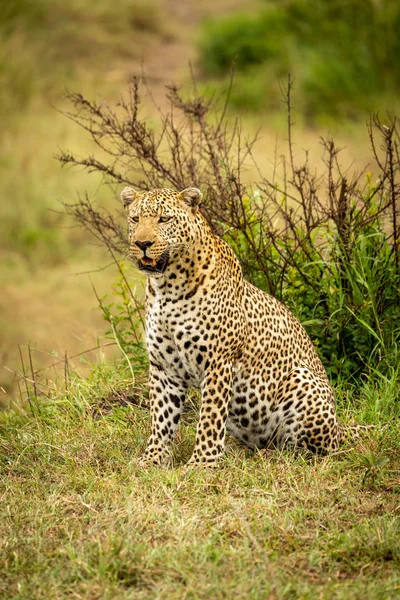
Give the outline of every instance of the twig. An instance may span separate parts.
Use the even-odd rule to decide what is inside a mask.
[[[18,345],[18,347],[20,358],[23,376],[25,383],[27,398],[32,414],[35,415],[34,409],[31,400],[30,395],[25,367],[22,353],[20,345]]]

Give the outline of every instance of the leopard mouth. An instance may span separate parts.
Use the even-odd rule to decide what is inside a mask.
[[[164,273],[169,261],[169,254],[165,251],[158,260],[153,259],[145,256],[138,261],[139,270],[151,273]]]

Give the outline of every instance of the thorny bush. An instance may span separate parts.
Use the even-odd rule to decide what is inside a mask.
[[[271,178],[266,177],[253,158],[253,148],[258,138],[245,139],[239,120],[233,121],[227,116],[228,99],[222,106],[220,100],[199,95],[195,85],[191,96],[173,85],[166,88],[170,106],[169,112],[159,112],[159,127],[153,127],[141,114],[143,82],[134,79],[127,94],[116,107],[91,101],[76,92],[67,94],[72,107],[65,115],[85,129],[98,148],[101,158],[90,156],[80,157],[64,151],[57,157],[63,165],[79,166],[103,174],[105,182],[114,186],[115,193],[125,184],[140,190],[164,187],[180,189],[190,186],[200,187],[204,194],[203,210],[216,234],[222,236],[233,247],[241,262],[246,277],[256,285],[284,301],[303,323],[317,347],[331,377],[382,374],[398,369],[398,346],[400,338],[400,182],[399,129],[397,119],[388,117],[384,123],[378,116],[372,116],[368,124],[373,172],[350,173],[341,166],[339,150],[332,139],[321,139],[325,168],[318,175],[310,164],[306,152],[303,164],[296,164],[293,152],[291,106],[292,83],[289,77],[285,94],[288,128],[287,158],[275,156],[275,167]],[[107,247],[115,259],[127,250],[126,227],[117,215],[98,209],[87,196],[72,204],[65,204],[65,210]],[[245,184],[244,173],[250,163],[258,169],[258,182],[252,186]]]

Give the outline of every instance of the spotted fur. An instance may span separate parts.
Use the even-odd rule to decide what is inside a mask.
[[[299,322],[279,301],[255,287],[244,279],[239,262],[230,247],[213,233],[198,208],[202,193],[194,187],[178,192],[168,189],[157,189],[143,194],[126,187],[121,196],[128,210],[130,250],[142,270],[148,273],[146,293],[146,339],[150,362],[149,381],[151,416],[151,435],[140,464],[161,464],[169,461],[171,443],[177,428],[189,386],[200,389],[202,397],[194,451],[189,463],[214,465],[223,454],[226,431],[253,448],[293,446],[305,448],[314,452],[329,452],[338,449],[339,431],[335,409],[334,396],[325,371],[309,337]]]

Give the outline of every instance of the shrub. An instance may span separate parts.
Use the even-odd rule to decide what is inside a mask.
[[[383,0],[378,3],[371,0],[315,0],[290,0],[284,3],[272,0],[256,14],[234,14],[206,22],[200,42],[200,61],[206,75],[228,74],[235,61],[239,71],[253,71],[246,107],[253,109],[259,108],[254,99],[254,82],[262,82],[273,66],[275,77],[268,76],[272,82],[283,72],[296,72],[306,115],[312,118],[318,113],[328,113],[335,116],[355,117],[362,110],[382,107],[383,96],[389,101],[398,92],[400,85],[399,69],[400,45],[398,33],[400,25],[400,5],[389,0]],[[247,87],[242,87],[237,106],[243,107]],[[259,93],[266,99],[261,107],[265,108],[268,98],[260,84]],[[259,73],[254,75],[255,65]],[[236,103],[235,93],[232,100]]]
[[[231,131],[225,122],[226,108],[215,115],[213,102],[197,96],[188,99],[174,86],[168,88],[172,111],[160,116],[163,125],[157,134],[140,114],[140,85],[135,79],[127,99],[122,100],[117,110],[104,103],[92,103],[79,94],[68,95],[74,107],[68,116],[88,130],[97,146],[112,159],[107,163],[92,156],[80,158],[64,152],[58,157],[61,162],[100,172],[112,183],[132,185],[141,190],[168,186],[181,189],[193,184],[205,192],[204,211],[216,233],[224,237],[233,247],[249,280],[288,304],[307,328],[332,376],[354,377],[363,371],[370,375],[375,371],[385,372],[396,367],[400,337],[400,241],[399,186],[400,160],[398,148],[399,132],[396,119],[389,119],[384,124],[377,118],[370,121],[369,130],[372,152],[378,166],[375,176],[343,173],[339,159],[339,151],[331,139],[323,143],[325,173],[316,174],[306,159],[302,165],[296,165],[292,154],[291,81],[287,93],[289,147],[286,165],[276,165],[274,179],[268,180],[260,173],[259,183],[252,188],[243,184],[243,169],[251,157],[254,140],[244,141],[239,123]],[[111,214],[94,209],[88,197],[66,206],[66,210],[114,253],[127,250],[125,230]]]
[[[202,54],[203,67],[207,73],[220,75],[229,72],[234,61],[239,71],[255,65],[259,65],[269,60],[276,59],[283,63],[286,57],[285,38],[281,40],[287,30],[287,14],[280,9],[273,7],[257,15],[245,13],[235,13],[231,16],[207,21],[204,27],[203,35],[200,41],[200,46]]]

